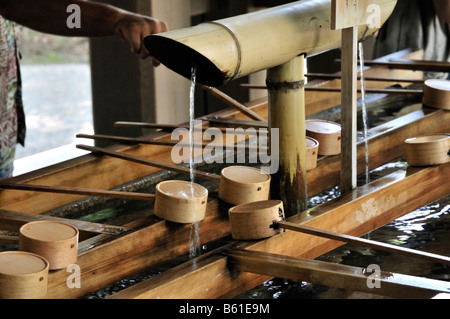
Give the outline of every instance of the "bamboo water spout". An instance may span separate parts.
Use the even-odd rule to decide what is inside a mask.
[[[213,87],[225,84],[237,78],[262,70],[268,70],[269,108],[269,129],[279,129],[279,158],[279,170],[274,173],[272,196],[285,201],[287,217],[306,210],[306,163],[304,93],[304,69],[299,64],[307,56],[340,47],[342,42],[341,31],[331,30],[332,0],[305,0],[225,19],[205,23],[192,27],[150,36],[143,40],[151,55],[157,59],[170,69],[189,79],[192,67],[196,67],[196,82]],[[369,16],[366,23],[357,29],[359,39],[371,36],[390,15],[395,7],[396,0],[371,0],[378,10],[378,27],[369,28]]]
[[[331,0],[303,0],[284,5],[233,17],[204,23],[191,27],[167,32],[150,36],[144,39],[145,44],[152,56],[156,58],[169,68],[190,80],[192,64],[197,67],[197,82],[206,85],[215,87],[246,75],[283,64],[301,54],[309,56],[333,49],[341,46],[341,32],[330,29],[331,13]],[[372,0],[379,10],[379,21],[382,25],[391,14],[396,4],[396,0]],[[364,25],[359,28],[359,37],[370,37],[377,29]],[[368,20],[371,13],[367,12]]]

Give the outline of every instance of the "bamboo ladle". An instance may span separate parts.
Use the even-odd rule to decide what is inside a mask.
[[[349,235],[337,233],[306,226],[296,224],[284,221],[274,221],[272,225],[268,226],[276,229],[281,228],[295,231],[326,238],[343,242],[349,243],[380,250],[401,254],[406,256],[425,259],[431,261],[450,265],[450,257],[435,254],[392,245]]]
[[[269,200],[239,205],[232,207],[229,211],[232,237],[237,240],[252,240],[265,238],[273,236],[279,233],[281,229],[290,230],[343,242],[405,255],[411,257],[419,258],[450,265],[450,257],[443,256],[435,254],[406,248],[378,242],[349,235],[342,234],[285,221],[283,202],[278,200]]]
[[[177,165],[160,162],[141,157],[131,155],[103,148],[85,145],[76,145],[77,148],[89,151],[93,153],[104,154],[109,156],[118,158],[138,163],[172,171],[183,173],[190,174],[191,172],[190,168]],[[216,181],[220,181],[220,176],[215,174],[201,171],[197,170],[192,170],[192,172],[195,176],[206,179]]]
[[[154,201],[155,195],[151,194],[133,192],[117,191],[105,190],[101,190],[86,188],[65,187],[61,186],[33,185],[34,184],[17,183],[9,182],[3,181],[5,182],[0,182],[0,189],[9,189],[41,192],[54,193],[71,194],[76,195],[99,196],[115,198],[133,200]]]

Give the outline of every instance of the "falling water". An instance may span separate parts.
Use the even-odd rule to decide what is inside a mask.
[[[363,46],[362,42],[359,42],[359,58],[360,68],[361,82],[361,94],[362,110],[362,114],[364,130],[365,152],[365,164],[366,164],[365,168],[366,184],[370,183],[369,176],[369,159],[368,136],[368,118],[366,105],[365,100],[365,90],[364,67],[364,53]]]
[[[196,76],[196,68],[192,65],[191,74],[190,100],[189,117],[190,115],[190,130],[189,128],[190,136],[189,140],[190,148],[189,164],[190,170],[190,180],[192,184],[194,181],[194,145],[195,135],[194,137],[195,131],[194,123],[195,117],[195,98]],[[193,192],[195,188],[191,187],[192,196],[194,196]]]
[[[195,98],[196,76],[196,67],[192,65],[191,72],[191,77],[190,100],[190,107],[189,111],[190,121],[189,139],[190,149],[189,162],[191,187],[191,196],[194,197],[194,185],[193,187],[194,179],[194,151],[195,129],[194,125],[195,115]],[[199,228],[200,230],[199,222],[195,222],[191,225],[190,236],[190,257],[193,258],[197,256],[200,252],[200,247]]]

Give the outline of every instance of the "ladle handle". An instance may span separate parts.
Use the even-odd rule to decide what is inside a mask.
[[[412,257],[426,259],[431,261],[450,265],[450,258],[445,256],[411,249],[378,242],[358,237],[333,232],[302,225],[300,225],[288,222],[274,222],[273,227],[277,227],[287,229],[312,235],[326,238],[343,242],[350,243],[362,246],[386,251],[401,254]]]
[[[31,191],[52,193],[71,194],[76,195],[99,196],[124,199],[133,200],[154,201],[155,196],[154,194],[140,193],[120,191],[100,190],[84,188],[80,188],[57,186],[37,185],[21,183],[4,182],[0,182],[0,189],[10,189],[27,191]]]

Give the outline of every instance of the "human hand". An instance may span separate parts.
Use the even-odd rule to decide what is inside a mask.
[[[143,43],[144,38],[152,34],[168,31],[168,27],[165,22],[154,18],[136,14],[126,14],[115,24],[115,33],[124,40],[128,42],[131,48],[131,51],[137,54],[143,59],[150,57],[150,54]],[[152,61],[153,66],[157,66],[161,63],[153,58]]]

